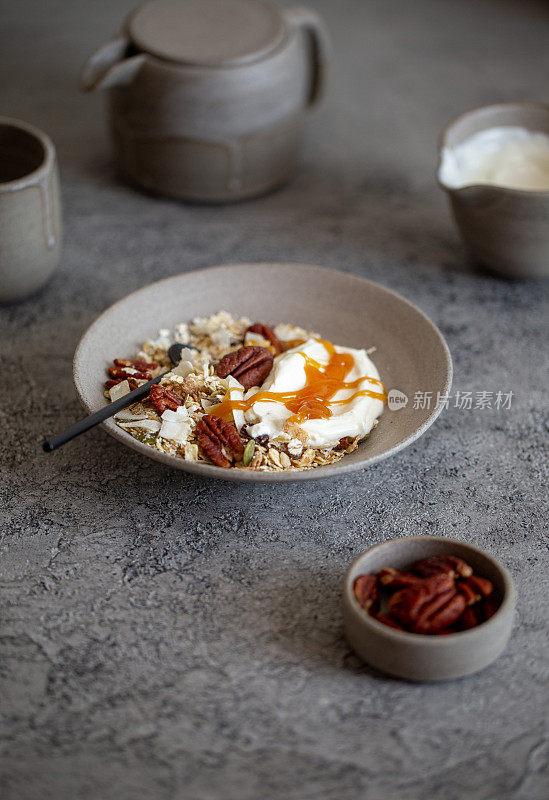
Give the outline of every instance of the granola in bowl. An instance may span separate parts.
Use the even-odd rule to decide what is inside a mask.
[[[152,387],[148,397],[116,414],[115,421],[118,426],[146,445],[181,459],[212,464],[220,467],[269,472],[304,470],[335,463],[354,450],[376,425],[385,403],[385,391],[376,368],[365,351],[337,346],[321,338],[317,333],[287,324],[272,327],[221,311],[209,317],[197,317],[190,322],[176,325],[173,331],[161,329],[157,339],[146,341],[134,359],[117,358],[109,370],[109,379],[105,385],[105,397],[114,400],[171,368],[168,349],[174,341],[184,345],[181,362]]]

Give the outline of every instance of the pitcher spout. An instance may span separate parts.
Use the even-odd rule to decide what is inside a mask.
[[[89,57],[81,71],[80,80],[80,89],[87,92],[99,89],[104,89],[130,84],[146,59],[146,55],[142,53],[128,56],[129,40],[125,37],[118,37],[105,44]]]

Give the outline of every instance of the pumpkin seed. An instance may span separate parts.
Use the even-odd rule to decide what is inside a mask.
[[[243,455],[243,465],[247,467],[251,462],[254,454],[255,448],[255,442],[252,438],[245,447]]]
[[[141,442],[147,445],[154,447],[156,442],[156,435],[151,434],[145,431],[133,429],[132,436]]]

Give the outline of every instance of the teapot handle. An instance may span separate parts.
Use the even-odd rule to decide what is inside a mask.
[[[118,37],[105,44],[92,54],[85,63],[80,75],[80,87],[82,91],[89,91],[123,85],[131,82],[145,60],[146,56],[143,53],[124,58],[130,42],[124,37]]]
[[[313,70],[312,83],[308,102],[310,106],[315,105],[323,95],[326,82],[326,73],[331,51],[330,38],[327,27],[316,12],[304,6],[295,6],[283,10],[285,18],[291,27],[303,30],[309,38],[312,46],[312,62]]]

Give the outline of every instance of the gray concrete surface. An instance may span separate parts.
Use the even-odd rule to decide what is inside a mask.
[[[476,272],[464,255],[433,177],[437,134],[449,117],[471,106],[504,99],[547,99],[548,4],[505,0],[399,0],[316,2],[334,32],[335,58],[330,96],[309,124],[299,178],[271,197],[232,207],[190,207],[149,197],[120,183],[109,160],[101,96],[80,96],[75,89],[79,65],[116,27],[133,0],[84,2],[15,0],[2,6],[0,111],[44,127],[59,147],[66,224],[63,264],[42,294],[0,310],[2,377],[1,583],[2,587],[2,796],[11,799],[160,800],[339,800],[350,796],[376,800],[500,800],[547,797],[548,748],[544,728],[547,680],[544,528],[546,524],[546,297],[542,284],[510,284]],[[226,262],[275,259],[313,262],[367,276],[401,292],[429,313],[446,335],[455,361],[455,391],[514,391],[511,411],[449,409],[421,441],[391,460],[333,483],[301,486],[249,487],[201,481],[140,458],[97,430],[50,457],[39,451],[42,437],[65,426],[80,414],[71,381],[71,355],[82,332],[101,310],[133,289],[180,271]],[[359,664],[341,636],[340,583],[349,560],[373,542],[422,531],[456,537],[487,547],[509,566],[518,584],[519,606],[511,645],[495,665],[477,676],[444,685],[413,685],[386,678]]]

